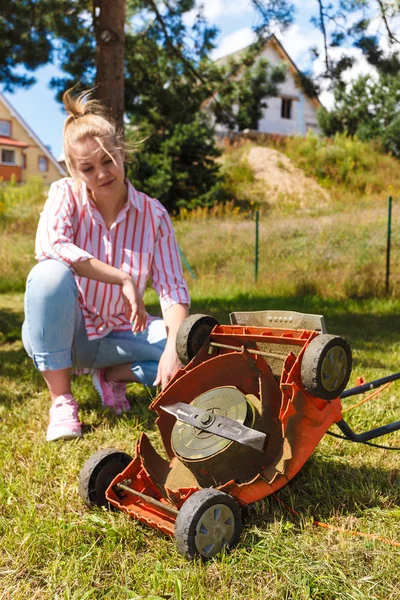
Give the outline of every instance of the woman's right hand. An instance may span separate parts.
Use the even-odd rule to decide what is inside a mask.
[[[132,330],[134,334],[145,330],[147,322],[147,314],[143,300],[136,286],[131,277],[128,276],[123,282],[121,287],[122,289],[122,294],[125,306],[125,314],[132,324]]]

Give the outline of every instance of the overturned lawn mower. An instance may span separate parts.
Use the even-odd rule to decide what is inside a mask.
[[[340,397],[350,378],[352,361],[350,347],[343,338],[326,333],[323,317],[283,311],[231,313],[231,325],[220,325],[212,316],[192,315],[181,325],[177,339],[178,356],[184,365],[150,406],[158,415],[157,422],[168,461],[158,454],[144,433],[138,441],[134,458],[116,449],[102,449],[89,458],[82,468],[79,479],[80,494],[87,506],[112,506],[152,527],[174,536],[179,552],[190,559],[199,556],[205,559],[215,556],[224,547],[232,547],[237,543],[241,529],[241,509],[272,494],[284,486],[298,473],[323,436],[335,422],[348,440],[365,441],[400,428],[399,422],[357,436],[342,418]],[[366,390],[355,388],[345,393],[350,395]]]

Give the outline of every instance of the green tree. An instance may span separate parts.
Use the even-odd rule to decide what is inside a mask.
[[[325,67],[321,76],[331,81],[332,86],[342,82],[342,77],[345,71],[354,65],[355,58],[348,53],[348,49],[352,46],[360,49],[370,64],[376,67],[382,72],[394,74],[399,70],[400,64],[397,54],[400,42],[396,35],[395,30],[396,19],[400,16],[400,3],[396,0],[339,0],[334,2],[330,0],[315,0],[315,9],[311,21],[320,33],[322,37],[322,49],[315,45],[310,49],[314,58],[322,58]],[[381,41],[385,40],[386,51],[384,50]]]
[[[359,77],[353,84],[347,86],[339,85],[334,89],[334,107],[330,112],[322,111],[319,115],[320,126],[326,135],[331,136],[338,132],[344,132],[363,140],[375,139],[379,142],[383,150],[393,153],[396,157],[400,157],[400,118],[399,114],[400,94],[400,77],[381,72],[378,77],[366,76]]]
[[[280,75],[261,64],[254,66],[247,56],[245,65],[238,62],[233,68],[220,69],[208,58],[217,31],[205,22],[200,8],[191,28],[184,25],[184,15],[196,8],[196,0],[57,0],[50,4],[45,0],[2,1],[0,16],[0,58],[5,66],[0,77],[9,90],[18,85],[30,85],[34,80],[30,72],[50,61],[58,64],[65,75],[53,80],[52,84],[60,98],[65,89],[79,83],[84,89],[97,84],[98,97],[108,105],[115,120],[122,124],[122,104],[129,124],[127,132],[128,137],[145,138],[137,168],[129,173],[142,188],[156,196],[171,210],[180,205],[210,204],[216,199],[218,172],[214,159],[218,153],[213,138],[213,121],[203,109],[207,100],[216,120],[233,123],[242,128],[253,125],[258,117],[263,98],[276,92]],[[292,21],[292,5],[286,0],[251,0],[261,16],[257,29],[260,36],[266,36],[272,24],[280,22],[284,28]],[[240,81],[231,76],[243,66],[248,69]],[[17,67],[23,65],[30,74],[21,75]],[[232,91],[227,98],[223,97],[228,90]],[[8,52],[13,60],[7,62]]]
[[[82,0],[52,0],[50,11],[47,0],[28,1],[24,0],[1,0],[0,7],[0,80],[7,91],[14,91],[16,87],[21,86],[28,87],[36,81],[32,73],[39,67],[55,60],[58,51],[63,52],[63,41],[68,31],[68,42],[78,47],[82,32],[85,38],[86,27],[82,19],[83,11],[88,10],[89,2]],[[21,72],[21,66],[25,71]]]
[[[256,44],[250,48],[240,60],[232,58],[217,69],[215,76],[218,82],[217,88],[218,92],[218,102],[214,102],[212,109],[217,122],[225,125],[232,130],[237,128],[240,132],[246,129],[258,129],[258,123],[267,105],[268,98],[277,96],[279,92],[279,86],[286,78],[286,69],[283,64],[271,66],[265,58],[257,60],[261,44]]]
[[[222,66],[208,59],[216,31],[208,26],[200,15],[190,31],[182,27],[182,19],[177,19],[176,9],[172,15],[167,9],[158,19],[146,23],[146,36],[142,36],[142,29],[127,36],[126,57],[126,69],[131,75],[126,82],[126,105],[131,127],[127,129],[129,138],[146,138],[137,165],[130,169],[129,175],[138,186],[159,198],[170,210],[181,206],[212,205],[218,197],[218,166],[214,160],[218,153],[214,140],[214,122],[242,129],[253,126],[260,117],[267,96],[277,95],[278,83],[284,80],[284,69],[270,68],[265,61],[256,62],[259,47],[255,45],[239,60],[230,60]],[[184,41],[190,36],[193,45],[189,48]]]

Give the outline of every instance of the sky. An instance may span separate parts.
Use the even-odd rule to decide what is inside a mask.
[[[55,92],[48,87],[52,77],[60,75],[55,65],[48,65],[34,72],[37,82],[28,90],[17,89],[13,94],[5,93],[6,97],[45,145],[49,147],[54,156],[58,159],[62,154],[62,129],[65,116],[61,106],[55,99]],[[251,5],[250,0],[202,0],[207,21],[219,29],[216,46],[211,58],[216,59],[247,46],[255,40],[252,28],[259,23]],[[311,45],[321,46],[322,40],[315,28],[310,22],[310,18],[315,12],[316,0],[292,0],[296,7],[295,23],[284,34],[276,33],[288,54],[300,70],[312,69],[315,73],[323,66],[316,61],[311,64],[309,49]],[[356,64],[347,77],[351,78],[361,73],[368,72],[369,68],[358,50],[354,49],[351,51],[357,58]],[[323,92],[320,98],[323,104],[329,108],[332,103],[332,95],[328,92]],[[189,25],[193,16],[189,14],[186,19]]]

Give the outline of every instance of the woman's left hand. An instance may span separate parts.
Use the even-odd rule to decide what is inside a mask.
[[[178,304],[171,305],[164,313],[164,321],[167,333],[167,342],[163,353],[160,358],[156,379],[154,385],[161,385],[163,390],[170,380],[175,374],[179,368],[183,366],[176,353],[176,339],[179,326],[188,315],[188,309],[186,305]]]
[[[155,386],[161,385],[162,391],[166,386],[170,380],[175,374],[179,368],[183,366],[177,355],[174,347],[167,345],[163,353],[160,358],[156,379],[154,383]]]

